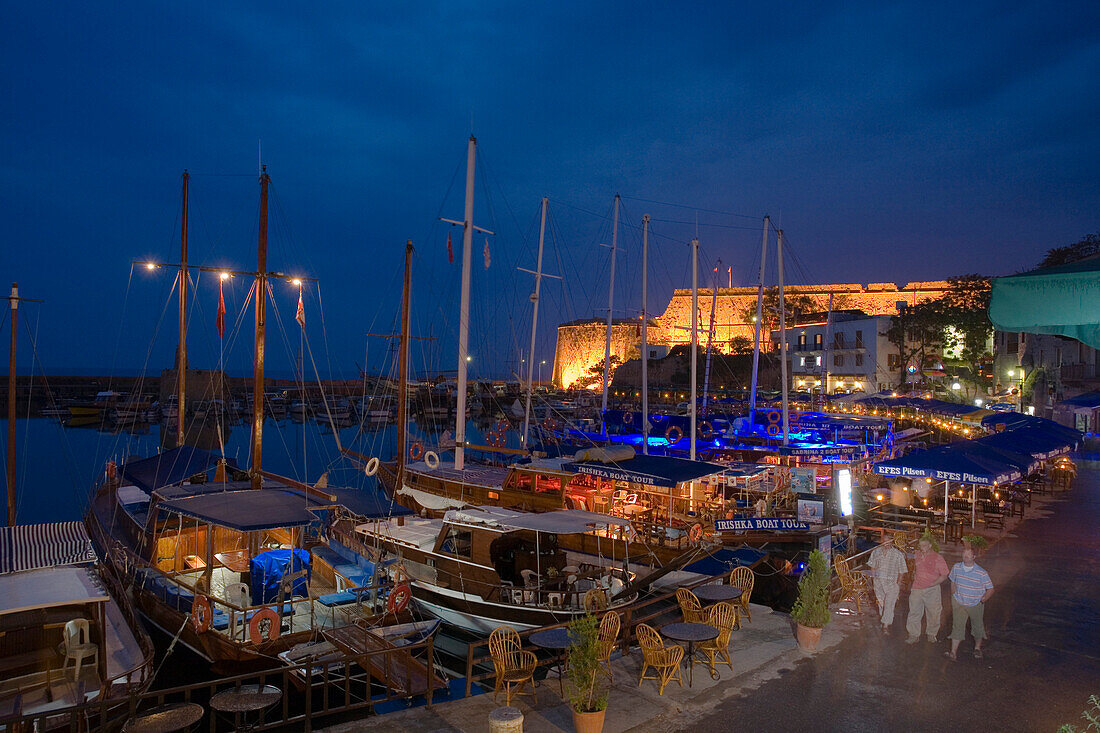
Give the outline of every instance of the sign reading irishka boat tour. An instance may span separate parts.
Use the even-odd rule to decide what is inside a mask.
[[[734,519],[721,519],[715,520],[715,531],[722,532],[757,531],[807,531],[811,528],[808,523],[792,519],[768,518],[736,518]]]

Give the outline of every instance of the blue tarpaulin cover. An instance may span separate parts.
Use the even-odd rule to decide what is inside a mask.
[[[292,596],[308,596],[308,582],[311,572],[311,561],[309,552],[301,549],[265,551],[254,556],[250,561],[252,604],[259,605],[272,602],[277,599],[280,582],[285,575],[305,569],[307,575],[294,581]]]

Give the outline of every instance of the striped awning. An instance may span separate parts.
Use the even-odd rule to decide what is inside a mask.
[[[0,528],[0,574],[4,574],[41,568],[94,562],[98,559],[82,522],[65,522]]]

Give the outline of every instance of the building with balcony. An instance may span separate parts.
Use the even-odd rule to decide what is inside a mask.
[[[849,392],[864,392],[869,394],[896,387],[899,383],[902,367],[897,346],[885,336],[891,325],[891,315],[868,315],[860,311],[833,311],[831,325],[827,323],[827,313],[808,317],[810,322],[786,329],[789,361],[790,388],[794,390],[819,391],[824,377],[827,381],[826,392],[830,394]],[[771,338],[777,351],[780,338],[779,331],[774,331]]]

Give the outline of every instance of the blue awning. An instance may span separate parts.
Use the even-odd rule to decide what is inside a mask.
[[[1022,476],[1020,469],[1003,461],[969,452],[964,448],[953,449],[951,445],[946,447],[916,452],[906,456],[874,464],[873,473],[889,476],[909,478],[919,478],[930,477],[934,479],[981,485],[995,485],[1019,480]]]
[[[1024,427],[1006,432],[996,433],[977,439],[976,443],[1018,453],[1025,453],[1040,461],[1045,460],[1070,452],[1074,446],[1074,442],[1068,439],[1059,437],[1041,429]]]
[[[257,490],[225,491],[163,501],[158,506],[164,511],[176,513],[204,522],[226,527],[244,532],[266,529],[307,525],[317,520],[317,516],[308,510],[309,507],[320,508],[325,506],[298,493],[287,490],[266,488]]]
[[[1081,432],[1047,419],[1015,412],[1005,412],[986,416],[982,421],[982,426],[987,429],[992,429],[999,433],[1015,431],[1025,428],[1037,430],[1071,442],[1073,446],[1079,444],[1083,437]]]
[[[1077,407],[1089,407],[1093,408],[1100,407],[1100,390],[1086,393],[1064,400],[1061,404],[1070,405]]]
[[[680,483],[722,473],[726,467],[719,464],[665,456],[637,455],[632,458],[610,463],[591,461],[569,462],[562,465],[563,470],[596,476],[601,478],[653,486],[674,487]]]
[[[149,458],[127,462],[122,469],[122,479],[135,485],[150,493],[161,487],[179,483],[196,474],[205,472],[215,467],[221,458],[221,454],[188,446],[182,446]],[[227,466],[232,469],[238,468],[233,460],[227,458]]]
[[[327,487],[325,492],[336,496],[339,504],[358,516],[369,519],[408,515],[414,512],[394,501],[393,498],[380,492],[368,489],[352,489]]]

